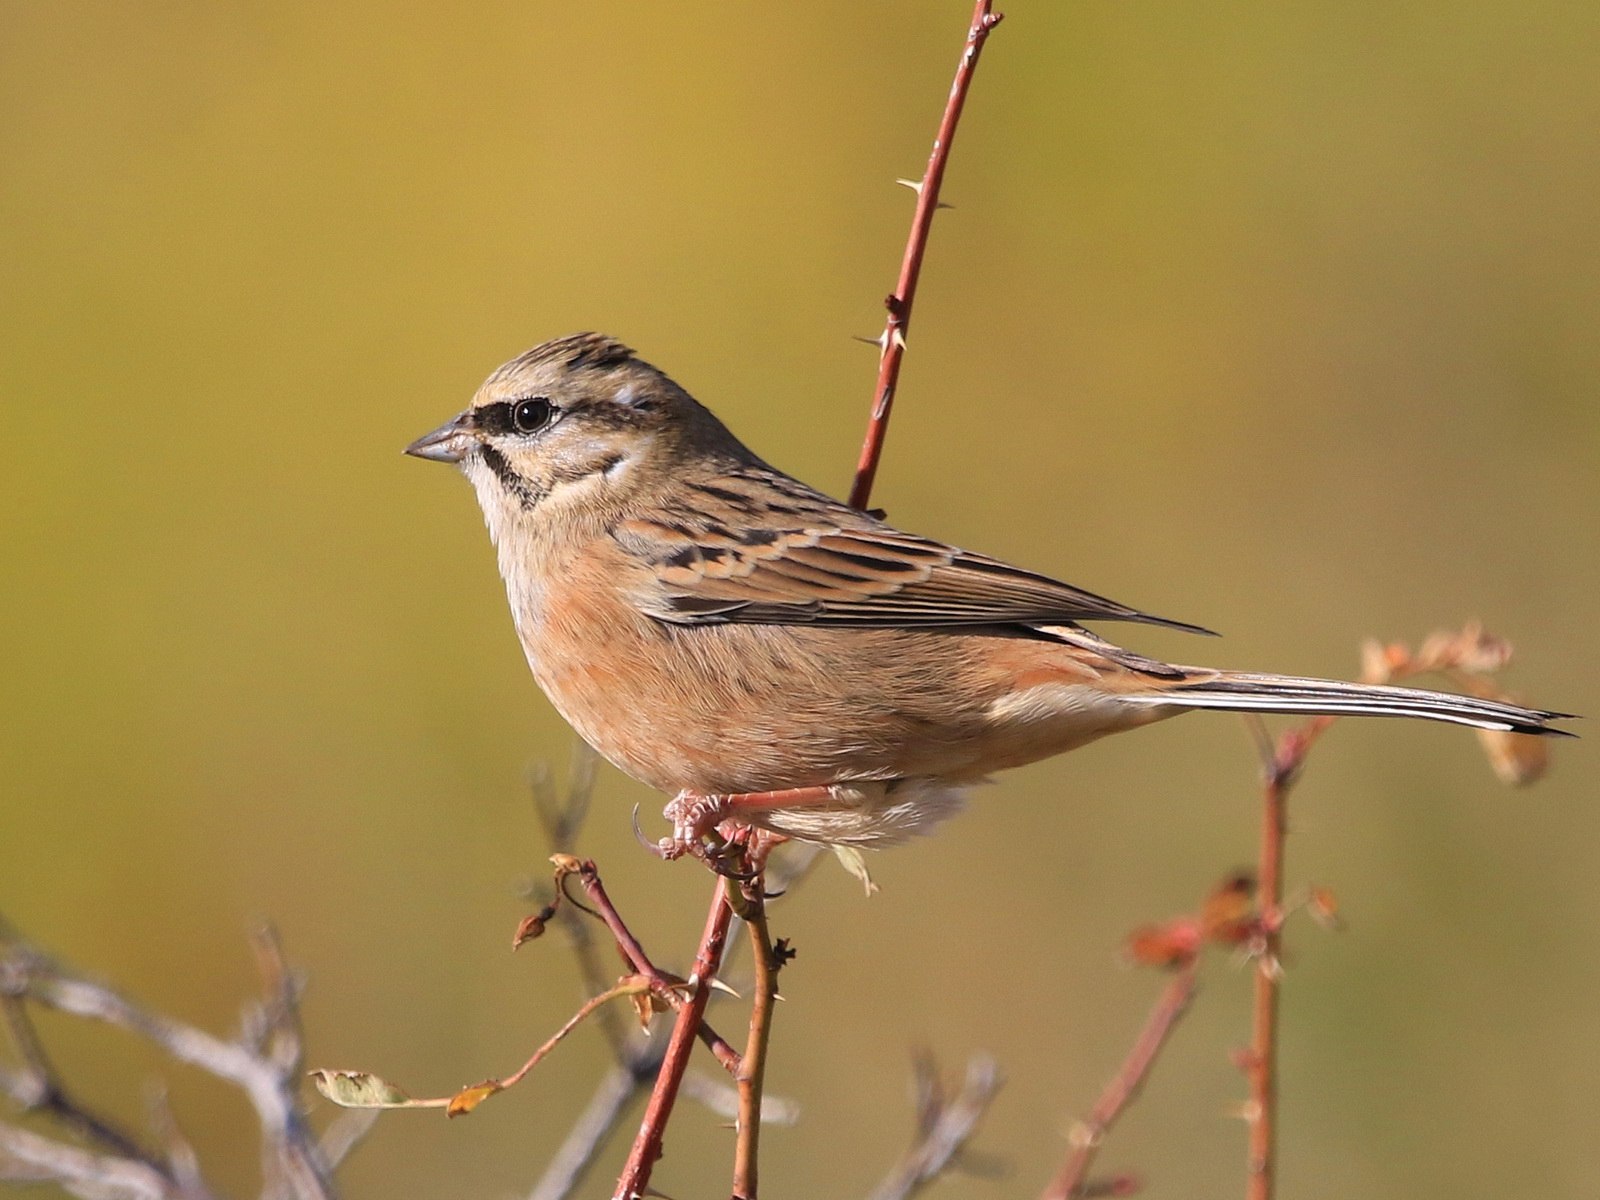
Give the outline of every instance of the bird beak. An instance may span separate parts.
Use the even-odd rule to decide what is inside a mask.
[[[436,462],[459,463],[468,452],[471,435],[468,423],[468,413],[464,412],[438,428],[419,438],[406,447],[404,453],[411,456]]]

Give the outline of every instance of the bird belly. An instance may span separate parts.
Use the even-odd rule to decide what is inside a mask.
[[[851,782],[920,778],[975,780],[985,773],[983,698],[975,705],[961,683],[964,638],[943,638],[933,654],[922,641],[939,635],[892,630],[841,630],[745,625],[682,627],[659,623],[619,604],[609,615],[591,600],[579,618],[559,625],[547,618],[519,629],[534,675],[558,711],[597,750],[625,772],[660,790],[732,794]],[[579,612],[568,604],[548,611]]]

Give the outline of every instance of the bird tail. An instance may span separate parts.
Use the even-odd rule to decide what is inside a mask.
[[[1550,726],[1550,721],[1569,718],[1570,714],[1528,708],[1504,701],[1428,690],[1266,674],[1195,671],[1200,677],[1149,692],[1126,695],[1122,699],[1141,704],[1289,714],[1413,717],[1510,732],[1572,736],[1568,731]]]

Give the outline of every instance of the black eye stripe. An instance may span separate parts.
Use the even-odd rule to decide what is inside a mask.
[[[533,433],[549,424],[557,412],[556,408],[547,398],[535,396],[485,405],[475,410],[472,420],[475,427],[492,434]]]

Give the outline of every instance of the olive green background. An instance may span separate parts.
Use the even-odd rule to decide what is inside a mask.
[[[422,1093],[507,1071],[572,1009],[578,985],[559,944],[508,952],[520,880],[542,868],[523,778],[535,760],[565,761],[569,736],[525,672],[474,502],[461,480],[398,449],[457,410],[491,367],[544,337],[591,327],[618,334],[679,378],[768,458],[830,491],[845,491],[869,400],[881,299],[894,279],[912,199],[891,180],[920,172],[970,9],[964,3],[622,4],[9,3],[0,8],[1,584],[0,905],[27,933],[166,1010],[222,1030],[254,984],[243,930],[269,913],[311,978],[306,1013],[315,1064],[368,1067]],[[1600,339],[1596,337],[1600,9],[1563,0],[1309,4],[1014,1],[985,54],[937,223],[877,500],[902,524],[1227,633],[1220,643],[1138,628],[1114,630],[1147,652],[1246,667],[1350,675],[1366,635],[1411,638],[1476,615],[1520,646],[1512,685],[1543,704],[1597,713]],[[1349,934],[1295,928],[1284,1007],[1282,1180],[1286,1197],[1592,1196],[1600,1185],[1600,886],[1593,741],[1561,745],[1551,779],[1526,794],[1501,788],[1464,731],[1376,722],[1339,728],[1318,751],[1295,808],[1289,879],[1336,889]],[[978,1142],[1009,1174],[942,1182],[946,1197],[1030,1196],[1065,1153],[1065,1131],[1118,1061],[1161,981],[1116,964],[1128,928],[1182,909],[1255,850],[1254,758],[1237,719],[1199,715],[1005,777],[934,840],[875,858],[876,899],[831,865],[774,911],[801,954],[785,977],[769,1086],[805,1106],[802,1123],[765,1139],[767,1196],[862,1195],[909,1138],[908,1049],[994,1050],[1010,1078]],[[345,1173],[352,1198],[523,1195],[604,1064],[599,1038],[583,1031],[521,1088],[454,1124],[431,1112],[388,1115]],[[1155,1198],[1237,1195],[1245,1156],[1229,1050],[1247,1037],[1248,973],[1219,958],[1195,1010],[1101,1162],[1142,1171]],[[707,885],[694,866],[655,864],[633,844],[627,812],[660,799],[607,768],[584,844],[662,962],[685,966]],[[228,1190],[254,1186],[253,1124],[240,1098],[174,1069],[175,1106]],[[54,1020],[44,1030],[85,1092],[131,1115],[156,1059]],[[676,1197],[725,1195],[732,1137],[704,1109],[683,1110],[657,1183]]]

